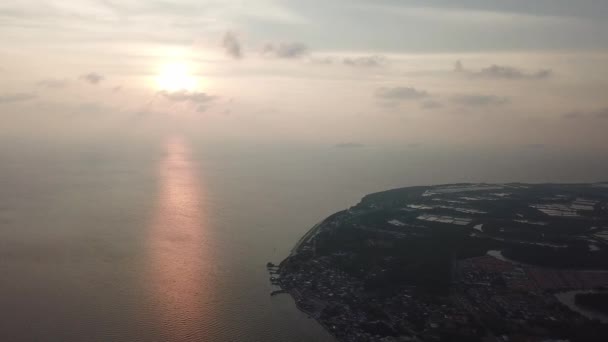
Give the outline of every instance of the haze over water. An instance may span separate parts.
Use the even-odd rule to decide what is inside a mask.
[[[1,150],[0,185],[0,304],[4,309],[0,318],[0,340],[15,341],[162,341],[290,341],[329,340],[328,335],[313,321],[295,309],[290,296],[268,296],[271,290],[265,265],[267,261],[281,262],[299,237],[325,216],[356,203],[364,194],[399,186],[471,181],[499,182],[510,181],[542,181],[565,182],[600,181],[608,172],[608,156],[602,153],[586,154],[540,148],[524,149],[471,149],[426,146],[341,148],[327,145],[310,146],[212,145],[177,135],[155,143],[92,144],[79,146],[37,146],[33,149],[5,145]]]

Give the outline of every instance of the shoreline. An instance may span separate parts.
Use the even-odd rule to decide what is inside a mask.
[[[327,333],[331,335],[334,340],[338,341],[338,339],[328,325],[324,323],[321,319],[316,317],[313,313],[305,309],[301,304],[302,301],[304,301],[303,297],[298,297],[291,291],[280,288],[284,290],[283,294],[289,294],[294,301],[296,308],[307,315],[309,319],[314,319]]]
[[[284,288],[280,281],[281,277],[280,276],[277,284],[282,292],[277,294],[287,294],[292,298],[297,309],[306,314],[308,318],[313,319],[336,341],[338,341],[338,339],[335,335],[330,327],[318,317],[315,316],[314,312],[307,310],[303,305],[306,301],[305,297],[295,293],[295,289],[289,290]],[[277,265],[278,274],[281,275],[281,270],[286,262],[292,257],[296,256],[300,250],[300,248],[316,235],[316,234],[330,218],[334,217],[335,215],[345,211],[343,210],[335,213],[322,220],[310,228],[294,246],[288,256]]]
[[[291,251],[288,257],[283,260],[279,265],[279,266],[286,260],[290,257],[294,256],[299,252],[299,248],[311,238],[316,234],[317,230],[321,227],[326,220],[327,219],[323,219],[323,220],[316,224],[306,232],[304,236],[303,235],[294,246]]]

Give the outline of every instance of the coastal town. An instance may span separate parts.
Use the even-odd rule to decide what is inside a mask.
[[[268,263],[273,283],[280,287],[277,293],[290,293],[298,307],[321,324],[340,341],[605,341],[608,337],[608,314],[576,305],[581,294],[605,295],[608,284],[608,188],[605,184],[576,185],[476,184],[407,188],[367,196],[356,206],[333,215],[314,227],[297,245],[291,255],[278,266]]]

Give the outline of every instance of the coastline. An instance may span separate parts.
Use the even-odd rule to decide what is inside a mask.
[[[288,257],[281,262],[280,264],[281,264],[290,257],[291,257],[297,254],[301,245],[307,242],[308,242],[308,240],[314,236],[320,227],[325,221],[325,219],[320,222],[316,224],[310,229],[307,232],[304,236],[303,235],[294,246],[291,251]]]
[[[330,220],[334,218],[338,215],[346,212],[349,210],[341,210],[330,215],[309,229],[298,241],[294,246],[291,251],[288,257],[281,262],[279,266],[285,261],[289,259],[290,257],[294,256],[298,253],[301,246],[306,243],[315,236],[319,229],[320,229]]]
[[[294,300],[296,308],[307,315],[308,315],[309,318],[313,319],[320,325],[337,341],[337,338],[332,331],[333,330],[319,318],[315,317],[314,313],[307,310],[301,305],[301,301],[305,300],[301,297],[296,296],[292,291],[285,290],[285,293],[290,295]]]
[[[279,286],[283,294],[288,294],[294,301],[296,308],[307,315],[310,318],[314,320],[337,341],[337,338],[330,327],[314,312],[305,308],[306,299],[301,295],[297,289],[287,289],[283,286],[279,277],[277,285]],[[278,274],[282,276],[282,270],[286,262],[288,262],[290,258],[294,257],[300,252],[300,248],[310,240],[323,227],[326,222],[337,214],[344,212],[346,210],[342,210],[331,215],[321,221],[313,226],[308,231],[293,247],[288,257],[281,261],[279,265],[277,265]]]

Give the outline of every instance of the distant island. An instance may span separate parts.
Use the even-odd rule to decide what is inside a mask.
[[[294,298],[298,307],[319,322],[340,341],[541,341],[551,339],[578,341],[608,341],[608,325],[587,317],[563,303],[558,295],[570,291],[584,291],[587,295],[576,295],[576,304],[605,311],[606,295],[592,295],[608,286],[608,184],[514,184],[457,184],[403,188],[367,195],[355,206],[332,215],[312,228],[296,245],[290,255],[277,267],[269,263],[274,283]]]

